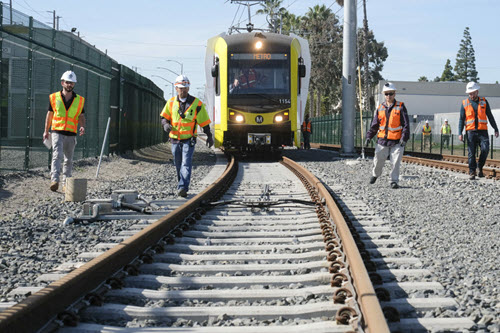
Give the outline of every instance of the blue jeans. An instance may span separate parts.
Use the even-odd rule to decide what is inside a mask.
[[[174,158],[174,163],[176,167],[178,183],[177,189],[179,190],[182,188],[188,193],[189,187],[191,174],[192,164],[192,159],[195,147],[195,145],[192,140],[188,139],[172,144],[171,150]]]
[[[486,161],[488,155],[489,149],[489,140],[487,131],[483,130],[484,131],[467,131],[468,151],[469,173],[474,173],[476,170],[476,168],[482,169]],[[481,152],[480,153],[479,160],[476,164],[476,157],[475,159],[476,151],[476,147],[479,143]]]

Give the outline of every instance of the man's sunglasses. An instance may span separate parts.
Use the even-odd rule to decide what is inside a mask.
[[[384,93],[385,96],[392,96],[395,94],[392,92],[390,93]]]

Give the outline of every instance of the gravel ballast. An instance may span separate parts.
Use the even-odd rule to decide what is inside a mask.
[[[456,315],[460,317],[468,317],[476,323],[479,332],[500,332],[500,276],[499,272],[500,258],[500,182],[486,179],[469,180],[467,175],[432,168],[401,163],[400,189],[390,189],[390,165],[388,160],[381,176],[374,185],[369,184],[373,162],[371,158],[353,163],[354,159],[342,159],[331,155],[335,154],[319,150],[295,151],[290,156],[303,164],[323,182],[332,185],[339,184],[345,187],[345,193],[351,193],[365,203],[376,213],[391,223],[391,227],[405,240],[406,246],[412,249],[412,254],[423,262],[423,268],[429,270],[445,288],[447,296],[454,297],[459,304]]]
[[[466,175],[402,163],[399,189],[391,189],[389,185],[389,163],[387,162],[382,175],[373,186],[368,183],[373,163],[372,159],[360,160],[339,158],[338,153],[314,149],[305,151],[286,150],[285,155],[300,162],[327,185],[340,185],[364,202],[376,213],[388,221],[412,252],[446,289],[447,296],[454,297],[459,304],[454,315],[473,319],[479,332],[500,332],[499,272],[500,234],[500,182],[484,179],[470,181]],[[91,250],[97,243],[104,242],[137,221],[108,221],[62,227],[62,223],[68,215],[81,214],[82,203],[64,202],[64,194],[51,192],[48,188],[50,182],[48,170],[26,172],[0,176],[0,302],[17,301],[21,300],[7,295],[15,287],[37,285],[36,278],[64,262],[75,261],[78,254]],[[80,161],[75,164],[74,176],[89,179],[87,198],[110,198],[112,190],[133,189],[150,199],[175,198],[176,176],[169,145],[159,145],[127,156],[106,158],[102,165],[98,180],[94,180],[97,164],[97,159]],[[207,174],[215,163],[215,154],[199,143],[195,151],[192,188]]]
[[[0,302],[19,302],[24,296],[8,296],[9,292],[17,287],[34,286],[41,286],[39,282],[35,281],[38,276],[49,272],[62,263],[77,262],[77,257],[80,253],[92,251],[95,245],[102,242],[108,242],[110,238],[140,220],[129,220],[99,221],[93,223],[61,225],[67,216],[82,216],[83,202],[64,202],[64,195],[61,191],[53,192],[49,190],[50,175],[48,170],[35,170],[25,173],[10,173],[0,175]],[[98,159],[90,159],[75,161],[72,177],[88,179],[87,199],[109,199],[114,190],[134,190],[151,200],[176,198],[177,177],[170,150],[170,144],[162,144],[135,152],[131,152],[120,157],[116,156],[106,157],[101,164],[97,180],[96,175]],[[216,160],[215,154],[199,142],[195,150],[190,189],[196,188],[198,182],[208,174]]]

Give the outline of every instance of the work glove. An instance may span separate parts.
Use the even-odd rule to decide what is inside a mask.
[[[368,147],[370,145],[371,139],[367,138],[366,137],[365,146],[366,147]]]
[[[173,126],[169,123],[164,123],[163,126],[165,132],[169,133],[171,131],[172,127]]]
[[[212,135],[207,135],[206,144],[208,148],[210,148],[214,145],[214,141]]]
[[[406,140],[405,142],[402,138],[400,141],[401,142],[399,142],[402,147],[404,147],[406,144]]]

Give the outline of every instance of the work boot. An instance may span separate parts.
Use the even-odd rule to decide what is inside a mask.
[[[471,172],[469,175],[469,179],[472,180],[476,179],[475,178],[475,172]]]
[[[482,169],[479,169],[478,177],[482,178],[485,177],[485,176]]]
[[[187,197],[187,193],[185,189],[184,188],[180,188],[182,189],[179,189],[177,195],[181,197],[185,197],[183,198]]]
[[[377,178],[378,177],[372,176],[370,179],[369,183],[372,184],[374,184],[376,182]]]
[[[398,189],[399,187],[398,183],[394,182],[390,182],[392,183],[390,185],[392,189]]]
[[[50,188],[51,191],[55,192],[57,191],[59,186],[59,182],[55,181],[51,183]]]

